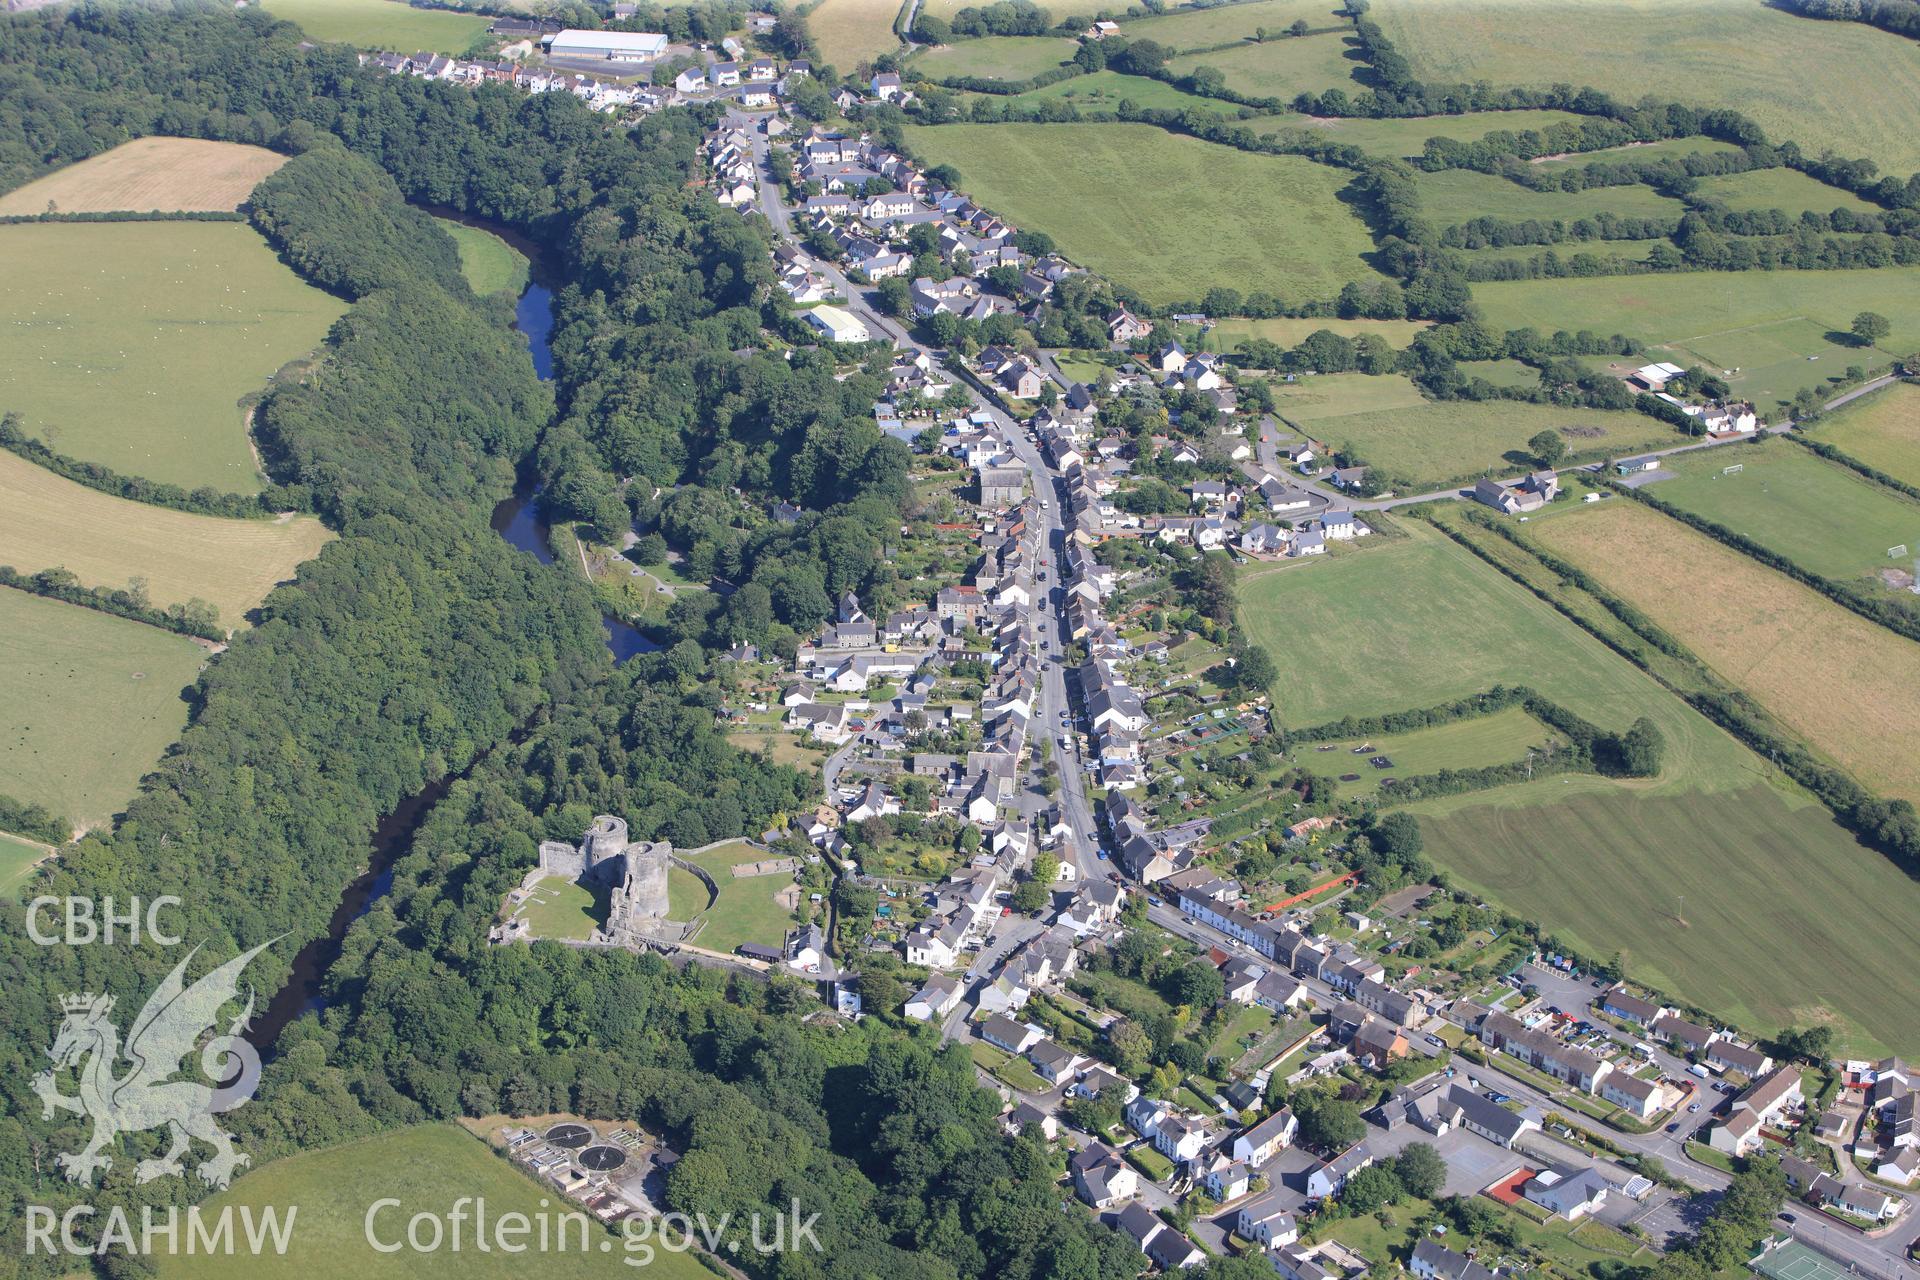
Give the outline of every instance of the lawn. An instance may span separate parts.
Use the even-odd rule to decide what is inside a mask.
[[[0,405],[20,413],[26,430],[49,441],[58,451],[156,481],[253,493],[263,485],[249,446],[239,400],[263,387],[279,367],[316,349],[344,308],[341,302],[296,278],[252,227],[232,223],[152,222],[104,225],[41,224],[0,227],[0,269],[9,285],[0,296]]]
[[[555,876],[548,876],[540,881],[517,914],[527,920],[535,938],[543,938],[584,941],[605,922],[609,901],[597,897],[593,890]]]
[[[1121,101],[1130,101],[1143,109],[1184,110],[1191,108],[1231,115],[1240,109],[1234,104],[1188,93],[1157,79],[1104,70],[1061,81],[1017,95],[1017,101],[1052,99],[1071,103],[1083,112],[1116,112]]]
[[[0,833],[0,898],[13,899],[39,862],[46,856],[47,850],[39,844],[7,833]]]
[[[1273,317],[1260,319],[1224,318],[1207,331],[1200,344],[1208,351],[1233,352],[1241,342],[1254,338],[1265,339],[1286,348],[1295,347],[1312,333],[1324,329],[1350,338],[1370,333],[1379,335],[1397,349],[1409,345],[1414,336],[1429,325],[1427,321]]]
[[[754,753],[764,750],[769,751],[775,764],[791,764],[810,772],[816,772],[828,754],[816,748],[808,741],[782,731],[754,732],[733,731],[728,733],[727,738],[738,749]]]
[[[1335,32],[1298,38],[1288,38],[1181,56],[1168,60],[1167,69],[1182,75],[1205,65],[1223,72],[1226,88],[1248,97],[1291,100],[1302,92],[1316,93],[1337,87],[1355,94],[1364,88],[1358,76],[1364,65],[1359,59],[1357,45],[1348,34]]]
[[[74,572],[85,586],[125,587],[134,578],[144,579],[150,601],[159,608],[200,598],[216,606],[222,626],[235,629],[276,584],[292,579],[296,566],[315,556],[333,535],[314,517],[289,515],[279,519],[231,519],[211,517],[126,500],[67,480],[10,452],[0,451],[0,561],[26,573],[58,566]]]
[[[825,62],[842,73],[852,73],[857,65],[901,47],[892,26],[903,8],[899,0],[823,0],[806,13],[806,23]]]
[[[1729,379],[1734,390],[1766,411],[1804,386],[1819,385],[1852,363],[1876,364],[1920,346],[1920,266],[1871,270],[1687,273],[1475,284],[1472,290],[1488,324],[1497,331],[1530,326],[1549,334],[1560,329],[1625,333],[1657,347],[1639,359],[1671,359],[1683,366],[1701,362],[1718,371],[1740,370]],[[1861,350],[1846,332],[1857,312],[1875,310],[1892,321],[1893,333],[1877,350]]]
[[[1295,765],[1310,772],[1330,779],[1358,773],[1358,781],[1337,783],[1341,798],[1377,795],[1383,779],[1430,774],[1446,768],[1467,769],[1514,762],[1561,741],[1560,736],[1517,706],[1490,715],[1405,733],[1300,745],[1295,752]],[[1390,769],[1375,769],[1368,761],[1375,755],[1387,756],[1394,763]],[[1363,746],[1370,749],[1356,754],[1355,748]]]
[[[1812,438],[1833,446],[1867,464],[1910,484],[1920,485],[1920,385],[1896,384],[1852,402],[1821,421],[1811,432]]]
[[[1122,24],[1122,35],[1129,40],[1150,39],[1176,51],[1210,47],[1237,40],[1254,40],[1262,28],[1277,42],[1280,33],[1297,20],[1306,20],[1314,30],[1352,25],[1338,11],[1341,6],[1332,0],[1256,0],[1197,10],[1177,10]]]
[[[256,146],[201,139],[152,137],[133,140],[57,171],[0,196],[0,215],[125,211],[232,211],[245,202],[256,185],[288,160],[286,156]]]
[[[1325,118],[1289,114],[1266,117],[1250,123],[1261,133],[1296,131],[1347,143],[1376,156],[1405,157],[1422,155],[1427,138],[1445,137],[1473,143],[1493,132],[1541,130],[1553,124],[1584,121],[1584,117],[1556,110],[1520,110],[1503,112],[1473,112],[1443,116],[1392,118],[1341,117]]]
[[[1695,193],[1718,201],[1735,211],[1780,209],[1794,215],[1809,210],[1824,214],[1841,208],[1860,213],[1879,213],[1879,207],[1842,189],[1825,184],[1796,170],[1780,167],[1698,179]]]
[[[1920,549],[1920,504],[1783,440],[1755,447],[1680,455],[1663,464],[1676,478],[1658,481],[1649,492],[1666,502],[1736,530],[1815,573],[1844,580],[1873,574],[1882,567],[1912,568],[1910,555],[1889,561],[1887,551],[1898,543]],[[1726,466],[1738,463],[1743,470],[1731,476],[1721,474]]]
[[[1059,37],[1039,36],[995,36],[954,42],[950,45],[938,46],[914,60],[910,69],[915,75],[933,79],[959,77],[1014,81],[1023,81],[1055,68],[1072,58],[1077,47],[1076,41]]]
[[[1349,175],[1302,158],[1251,154],[1143,125],[1109,123],[1053,125],[952,125],[908,128],[908,142],[929,164],[952,163],[963,173],[969,194],[1019,226],[1050,233],[1065,254],[1156,304],[1195,300],[1215,285],[1277,294],[1288,300],[1333,297],[1346,282],[1379,278],[1360,256],[1373,249],[1369,230],[1337,197]]]
[[[526,288],[530,266],[524,254],[493,233],[447,219],[439,219],[439,224],[455,241],[459,251],[463,273],[474,292],[482,296],[505,291],[517,296]]]
[[[1541,22],[1529,0],[1379,0],[1369,12],[1421,80],[1543,86],[1561,83],[1596,88],[1630,104],[1644,96],[1736,109],[1756,121],[1774,142],[1792,140],[1812,155],[1830,148],[1842,156],[1873,158],[1883,169],[1903,176],[1920,168],[1920,43],[1858,23],[1809,20],[1751,0],[1566,0],[1555,8],[1553,22]]]
[[[198,644],[170,633],[87,609],[0,587],[0,792],[23,802],[41,804],[79,826],[102,826],[132,797],[141,778],[182,731],[189,713],[180,691],[196,679],[206,654]]]
[[[791,910],[776,901],[777,893],[794,885],[791,875],[785,873],[740,877],[732,875],[732,866],[777,857],[738,840],[693,857],[679,852],[679,856],[708,872],[719,888],[718,896],[711,908],[707,908],[707,891],[697,878],[677,867],[670,871],[669,882],[671,919],[687,921],[705,910],[705,923],[693,941],[710,950],[730,952],[746,941],[779,947],[793,922]]]
[[[457,55],[465,52],[483,37],[491,20],[485,16],[411,7],[400,0],[262,0],[263,6],[274,16],[293,22],[315,41],[347,43],[363,48],[383,49],[406,53],[425,51]]]
[[[1537,525],[1536,537],[1594,575],[1606,587],[1648,613],[1727,681],[1743,689],[1797,733],[1880,793],[1920,800],[1920,648],[1764,566],[1635,502],[1616,501]]]
[[[1400,407],[1339,414],[1323,413],[1312,422],[1313,433],[1335,449],[1352,449],[1373,465],[1412,479],[1416,490],[1455,482],[1485,472],[1512,474],[1531,466],[1525,443],[1542,430],[1558,430],[1572,454],[1625,454],[1681,441],[1675,427],[1633,411],[1574,409],[1515,401],[1436,401]]]
[[[656,1250],[649,1264],[636,1271],[643,1254],[627,1252],[620,1236],[521,1171],[462,1128],[443,1123],[399,1130],[339,1146],[282,1158],[243,1173],[229,1189],[201,1205],[202,1216],[230,1206],[277,1211],[284,1222],[298,1208],[287,1252],[213,1254],[155,1251],[161,1280],[272,1280],[276,1277],[435,1280],[518,1280],[530,1274],[559,1278],[645,1275],[663,1280],[713,1280],[713,1275],[693,1255]],[[371,1219],[372,1240],[405,1246],[411,1216],[430,1213],[447,1230],[446,1245],[433,1253],[402,1246],[397,1252],[380,1252],[370,1244],[368,1217],[376,1201],[396,1200]],[[451,1249],[453,1225],[444,1215],[467,1196],[483,1202],[490,1249],[477,1248],[474,1217],[466,1219],[461,1250]],[[540,1250],[541,1231],[505,1241],[523,1246],[517,1253],[504,1250],[491,1232],[510,1213],[551,1228],[551,1248]],[[420,1240],[433,1240],[433,1229],[423,1222]],[[235,1211],[235,1235],[242,1235],[243,1218]],[[586,1226],[560,1215],[576,1213]]]
[[[1560,220],[1569,222],[1606,213],[1630,217],[1650,217],[1677,220],[1685,210],[1680,202],[1641,185],[1594,187],[1578,192],[1537,191],[1492,174],[1462,169],[1417,173],[1416,182],[1423,217],[1436,228],[1458,225],[1482,216],[1513,220]]]

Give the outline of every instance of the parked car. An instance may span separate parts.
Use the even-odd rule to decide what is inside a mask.
[[[1666,1133],[1676,1133],[1680,1126],[1677,1121],[1666,1126]]]
[[[1694,1103],[1689,1105],[1687,1109],[1689,1114],[1696,1113],[1700,1110],[1700,1103]]]

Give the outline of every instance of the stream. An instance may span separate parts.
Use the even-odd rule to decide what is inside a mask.
[[[346,887],[324,933],[307,944],[293,959],[291,975],[253,1023],[250,1039],[270,1059],[281,1034],[297,1017],[326,1008],[321,989],[324,976],[338,957],[348,928],[392,888],[394,862],[408,849],[423,819],[464,772],[435,781],[402,801],[378,823],[372,836],[369,866]],[[503,235],[529,256],[534,276],[516,304],[515,327],[526,339],[536,372],[544,381],[553,377],[549,339],[553,324],[550,287],[538,281],[542,273],[537,249],[521,238]],[[529,477],[495,508],[490,521],[492,529],[514,547],[533,555],[543,564],[553,563],[548,524],[540,514],[537,488]],[[616,663],[659,647],[626,622],[603,616],[609,649]],[[504,229],[463,218],[499,235]]]

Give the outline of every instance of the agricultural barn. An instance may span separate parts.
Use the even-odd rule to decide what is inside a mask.
[[[655,33],[631,33],[566,29],[552,36],[548,44],[548,54],[558,57],[599,57],[614,61],[651,61],[663,55],[668,43],[667,35]]]

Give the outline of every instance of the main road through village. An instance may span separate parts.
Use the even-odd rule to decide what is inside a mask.
[[[1070,831],[1057,852],[1076,866],[1080,878],[1102,877],[1123,885],[1126,879],[1102,849],[1099,830],[1088,794],[1080,737],[1068,729],[1071,711],[1062,654],[1067,641],[1066,592],[1061,580],[1063,478],[1019,424],[985,395],[958,362],[947,366],[976,408],[987,417],[1035,479],[1042,498],[1041,518],[1048,551],[1037,582],[1051,616],[1036,718],[1034,764],[1021,798],[1022,813],[1031,821],[1045,808],[1055,804]],[[1776,1225],[1863,1275],[1883,1280],[1920,1280],[1920,1271],[1902,1252],[1909,1227],[1876,1239],[1827,1219],[1816,1211],[1799,1205]],[[1698,1190],[1714,1193],[1727,1187],[1728,1175],[1690,1160],[1682,1145],[1704,1118],[1711,1095],[1703,1095],[1700,1116],[1681,1115],[1680,1131],[1639,1135],[1611,1132],[1609,1139],[1624,1150],[1657,1158],[1671,1174]],[[1008,916],[1009,923],[978,953],[967,972],[968,996],[944,1021],[942,1031],[949,1040],[970,1037],[966,1016],[975,993],[1004,958],[1044,929],[1042,922]],[[830,281],[852,315],[904,351],[922,350],[899,320],[880,312],[869,289],[850,281],[836,266],[807,254],[810,266]],[[806,253],[767,165],[768,140],[754,128],[756,118],[736,111],[731,120],[753,137],[759,176],[758,210],[779,237]],[[1185,915],[1168,903],[1150,899],[1148,917],[1154,924],[1197,945],[1260,960],[1247,946]],[[1472,1077],[1543,1111],[1555,1110],[1553,1101],[1530,1084],[1493,1066],[1470,1065]],[[1050,798],[1040,786],[1040,759],[1049,751],[1057,762],[1058,788]],[[1306,982],[1318,1005],[1329,1007],[1340,997],[1317,979]],[[1380,508],[1412,501],[1459,497],[1455,490],[1361,505]],[[1263,438],[1259,455],[1265,474],[1279,475],[1271,441]],[[1164,1192],[1143,1183],[1151,1208],[1168,1201]],[[1052,360],[1043,366],[1064,391],[1067,383]],[[1830,408],[1878,386],[1874,383],[1837,398]],[[1542,972],[1530,974],[1550,992],[1554,977]],[[1581,1007],[1571,990],[1560,999],[1570,1011]],[[1685,1064],[1669,1058],[1666,1069],[1684,1077]],[[1697,443],[1660,451],[1664,454],[1711,446]],[[1263,468],[1247,467],[1253,480],[1263,479]],[[929,354],[944,362],[947,354],[933,349]],[[1082,1144],[1089,1135],[1071,1133]]]

